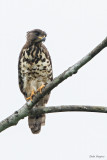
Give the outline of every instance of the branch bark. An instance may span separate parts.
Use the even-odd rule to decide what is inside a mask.
[[[36,115],[34,116],[38,115],[50,113],[63,112],[67,112],[72,111],[72,112],[76,111],[81,112],[92,112],[107,113],[107,107],[101,106],[95,106],[79,105],[63,105],[59,106],[53,106],[41,108],[33,108],[26,113],[26,117],[27,116],[31,114]],[[21,109],[15,112],[11,115],[5,119],[0,123],[0,132],[3,131],[4,127],[8,127],[7,128],[11,126],[16,125],[19,120],[24,118],[22,112],[25,112],[22,109],[21,107]]]
[[[4,120],[0,122],[0,132],[1,132],[7,128],[9,128],[9,127],[17,124],[19,120],[23,119],[24,117],[28,116],[31,111],[31,110],[36,103],[49,92],[54,88],[57,86],[66,79],[74,74],[76,74],[78,70],[82,67],[88,62],[102,50],[106,47],[107,47],[107,36],[102,42],[89,53],[79,61],[77,63],[70,67],[65,71],[57,77],[51,82],[47,85],[46,86],[42,91],[42,94],[39,93],[34,97],[32,102],[30,101],[24,104],[18,111],[14,112],[14,114],[13,114]]]
[[[34,108],[30,111],[29,115],[31,113],[34,115],[40,115],[45,113],[45,114],[49,113],[64,112],[74,111],[85,112],[96,112],[103,113],[107,113],[107,107],[101,106],[96,106],[82,105],[62,105],[60,106],[53,106],[42,108],[40,108],[36,109],[38,108]]]

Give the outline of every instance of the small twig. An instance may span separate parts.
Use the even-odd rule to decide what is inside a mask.
[[[9,128],[9,127],[17,124],[19,120],[20,120],[29,115],[29,112],[38,101],[49,92],[63,81],[74,74],[77,73],[78,70],[88,62],[95,56],[103,49],[106,47],[107,47],[107,36],[103,41],[88,54],[75,64],[71,67],[69,68],[57,77],[51,82],[43,89],[42,94],[39,93],[34,97],[32,102],[30,101],[25,104],[17,111],[12,115],[7,118],[1,122],[0,123],[0,132],[1,132],[7,128]]]

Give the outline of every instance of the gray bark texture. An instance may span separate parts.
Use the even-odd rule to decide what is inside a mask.
[[[36,114],[49,113],[56,112],[73,111],[79,111],[96,112],[107,113],[107,109],[106,107],[84,106],[67,106],[53,107],[49,107],[38,109],[32,110],[33,106],[44,96],[49,92],[56,87],[62,82],[72,75],[77,73],[78,70],[82,67],[88,62],[102,50],[106,47],[107,47],[107,37],[97,46],[89,53],[76,63],[72,66],[70,67],[57,77],[52,80],[54,81],[51,82],[43,89],[41,94],[39,93],[35,96],[34,96],[32,101],[26,102],[20,109],[16,111],[11,115],[2,121],[0,123],[0,132],[1,132],[6,129],[10,127],[11,126],[15,125],[19,122],[18,121],[31,114],[31,112],[34,112],[35,116]]]

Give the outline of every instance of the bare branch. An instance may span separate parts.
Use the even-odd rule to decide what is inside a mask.
[[[30,111],[37,102],[44,96],[49,92],[63,81],[74,74],[77,73],[78,70],[88,62],[102,50],[106,47],[107,47],[107,36],[103,41],[88,54],[75,64],[74,65],[70,67],[65,71],[57,77],[51,82],[43,89],[42,94],[39,93],[34,97],[32,102],[30,101],[25,104],[17,111],[12,115],[7,118],[0,123],[0,132],[1,132],[7,128],[9,128],[9,127],[17,124],[19,120],[24,118],[24,117],[28,116]]]
[[[31,114],[36,115],[34,116],[39,115],[46,113],[45,114],[49,113],[62,112],[67,112],[72,111],[72,112],[76,111],[81,112],[92,112],[107,113],[107,107],[101,106],[95,106],[79,105],[63,105],[59,106],[53,106],[41,108],[33,108],[26,113],[26,117],[27,116]],[[0,123],[0,131],[2,131],[4,127],[8,127],[7,128],[10,126],[16,125],[19,120],[23,118],[23,114],[20,113],[25,112],[22,109],[21,107],[21,109],[15,112],[7,118]]]
[[[72,111],[85,112],[96,112],[103,113],[107,113],[107,107],[101,106],[95,106],[81,105],[62,105],[60,106],[51,106],[42,108],[38,108],[37,110],[37,108],[33,108],[29,114],[32,113],[34,115],[40,115],[46,113],[44,114],[50,113],[63,112],[67,112],[71,111],[74,112]]]

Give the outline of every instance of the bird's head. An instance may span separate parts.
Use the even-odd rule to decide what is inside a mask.
[[[47,34],[43,31],[39,29],[33,29],[35,30],[28,31],[27,34],[27,41],[38,43],[44,41],[45,41]]]

